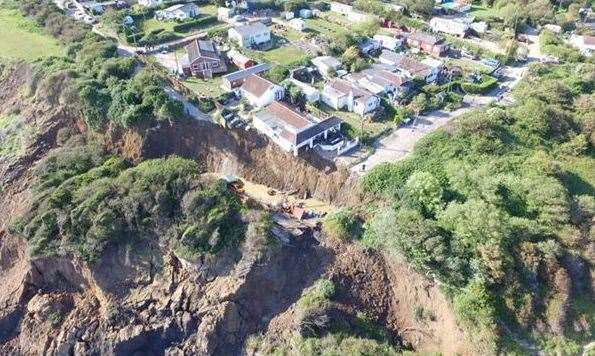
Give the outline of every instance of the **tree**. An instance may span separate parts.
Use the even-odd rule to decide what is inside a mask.
[[[435,4],[435,0],[407,0],[404,2],[408,11],[415,13],[423,17],[428,18],[432,15],[432,12]]]
[[[348,68],[350,68],[352,64],[354,64],[360,57],[358,48],[354,46],[350,46],[352,47],[347,48],[341,57],[341,61],[344,66]]]
[[[163,120],[174,121],[177,119],[183,118],[185,116],[184,107],[183,103],[177,100],[170,99],[163,103],[157,112],[158,119]]]
[[[357,24],[353,30],[358,36],[363,37],[373,37],[378,31],[380,27],[379,23],[375,19],[371,19]]]
[[[428,98],[426,94],[425,93],[421,93],[417,95],[416,95],[408,105],[408,109],[413,112],[414,112],[416,116],[420,115],[422,113],[428,108]]]
[[[460,245],[469,251],[473,251],[477,246],[491,240],[498,241],[504,240],[508,235],[508,227],[507,222],[501,211],[496,207],[491,205],[480,199],[470,199],[464,203],[452,202],[447,207],[438,217],[439,224],[447,230],[451,231]]]
[[[415,208],[419,210],[424,216],[429,217],[435,214],[442,206],[442,198],[443,190],[438,180],[431,174],[427,172],[415,172],[410,176],[405,185],[404,190],[404,199],[410,203]]]
[[[289,89],[288,93],[292,104],[298,106],[302,107],[305,103],[305,97],[303,93],[300,88],[295,85],[291,85]]]

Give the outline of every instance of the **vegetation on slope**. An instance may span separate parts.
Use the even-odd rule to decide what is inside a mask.
[[[55,37],[68,46],[65,57],[50,57],[34,62],[35,70],[30,82],[29,93],[56,105],[63,104],[81,114],[91,130],[103,132],[110,128],[127,127],[135,127],[161,120],[173,121],[185,118],[184,106],[181,102],[168,95],[164,88],[167,81],[157,73],[143,69],[137,59],[118,57],[116,43],[105,39],[89,31],[88,27],[63,14],[54,4],[46,0],[26,0],[17,4],[22,12],[45,29],[47,33]]]
[[[348,315],[336,307],[332,300],[336,292],[334,283],[327,279],[320,279],[309,289],[303,294],[296,304],[296,316],[298,320],[298,330],[290,335],[287,340],[271,340],[267,337],[259,336],[252,336],[246,343],[246,352],[251,353],[285,355],[382,355],[388,356],[400,354],[398,348],[392,345],[383,329],[378,327],[376,321],[361,313],[355,316]]]
[[[34,196],[29,210],[13,225],[12,230],[22,235],[28,240],[32,255],[76,255],[89,262],[96,261],[110,245],[131,242],[134,238],[169,242],[182,256],[190,258],[205,254],[215,254],[225,248],[236,246],[242,240],[245,228],[240,211],[240,204],[228,190],[225,183],[201,177],[196,162],[178,158],[150,160],[133,167],[119,158],[105,156],[101,150],[93,146],[59,148],[41,162],[35,170]]]
[[[387,250],[405,259],[420,270],[439,280],[450,295],[460,320],[472,330],[487,353],[514,348],[518,336],[538,342],[546,340],[540,347],[550,348],[562,345],[569,350],[593,337],[595,325],[593,318],[594,306],[588,271],[594,241],[592,222],[595,215],[595,181],[590,176],[566,170],[567,162],[580,162],[584,172],[595,171],[594,151],[595,103],[593,91],[595,83],[595,66],[588,64],[552,66],[533,65],[529,77],[515,92],[519,104],[509,108],[496,107],[471,113],[458,119],[452,128],[430,134],[419,143],[411,156],[402,162],[380,166],[368,174],[363,181],[363,188],[371,196],[383,198],[384,203],[378,205],[363,237],[364,244]]]

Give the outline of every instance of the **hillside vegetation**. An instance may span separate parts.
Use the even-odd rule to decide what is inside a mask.
[[[227,190],[226,184],[200,177],[198,165],[192,161],[176,158],[150,160],[133,167],[117,157],[106,157],[99,149],[91,146],[73,148],[66,147],[56,151],[39,164],[35,171],[36,181],[31,207],[13,226],[13,231],[20,233],[28,240],[32,256],[74,254],[90,262],[96,261],[109,245],[131,242],[135,239],[171,240],[171,244],[182,256],[193,258],[201,254],[213,254],[229,246],[237,246],[244,232],[239,203]]]
[[[588,64],[551,66],[533,65],[527,78],[516,90],[517,105],[507,108],[494,107],[470,113],[458,119],[452,127],[430,134],[419,143],[411,156],[402,162],[380,166],[369,173],[361,183],[368,195],[381,199],[383,203],[371,205],[375,211],[362,240],[367,245],[392,252],[439,281],[450,295],[459,319],[481,343],[484,352],[511,351],[521,344],[520,340],[531,340],[543,349],[570,354],[577,352],[579,344],[589,342],[595,333],[593,297],[589,272],[594,247],[595,183],[591,172],[595,171],[593,150],[595,121],[595,66]],[[570,165],[584,168],[569,170]]]

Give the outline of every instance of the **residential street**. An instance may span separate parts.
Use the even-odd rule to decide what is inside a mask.
[[[374,146],[374,153],[361,162],[351,167],[351,170],[359,174],[363,174],[378,165],[385,162],[392,162],[400,160],[407,156],[413,149],[416,143],[429,132],[444,126],[455,118],[461,115],[479,107],[484,107],[497,100],[500,95],[503,94],[499,88],[495,88],[492,92],[484,96],[470,96],[468,95],[464,97],[464,107],[451,112],[440,110],[416,118],[412,124],[395,129],[392,133],[376,142]],[[506,86],[510,88],[516,86],[525,73],[527,66],[520,67],[505,67],[504,72],[505,79],[500,82],[500,86]],[[512,103],[511,99],[505,95],[502,99],[501,103],[506,104]]]

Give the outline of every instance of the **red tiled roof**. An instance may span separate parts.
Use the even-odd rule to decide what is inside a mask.
[[[297,132],[298,131],[312,125],[312,122],[300,113],[294,110],[285,104],[280,102],[275,101],[267,107],[268,111],[275,116],[283,121],[290,126],[295,128]]]
[[[241,87],[244,90],[258,97],[262,95],[269,89],[275,85],[273,83],[259,76],[252,74],[245,78],[244,82]]]

